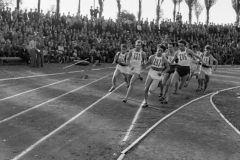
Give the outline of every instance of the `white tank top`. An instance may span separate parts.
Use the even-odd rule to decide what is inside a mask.
[[[152,62],[151,68],[154,68],[152,69],[157,68],[159,69],[164,68],[163,66],[163,62],[162,57],[159,57],[155,56]]]
[[[121,52],[120,51],[118,58],[118,62],[122,63],[126,63],[126,58],[127,54],[126,53],[124,54]]]
[[[176,56],[172,55],[174,56],[171,56],[169,51],[168,50],[167,56],[166,56],[169,63],[171,63],[171,62],[174,58]],[[174,65],[176,62],[173,62]]]
[[[131,65],[136,66],[141,66],[143,58],[142,55],[142,51],[136,52],[134,49],[132,52],[132,56],[130,61]]]
[[[191,59],[190,58],[187,54],[186,50],[182,52],[179,50],[178,53],[177,57],[178,55],[178,64],[181,66],[190,66]]]
[[[210,63],[210,56],[205,56],[205,53],[203,57],[203,62],[208,65],[212,65]]]

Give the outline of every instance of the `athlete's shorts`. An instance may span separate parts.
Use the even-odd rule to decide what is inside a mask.
[[[170,65],[170,70],[166,73],[173,74],[174,73],[177,66],[178,65]]]
[[[140,74],[142,69],[140,68],[142,67],[136,66],[131,66],[130,69],[130,74],[136,74],[134,73],[139,74]]]
[[[181,65],[177,66],[177,71],[180,77],[187,76],[185,75],[190,74],[190,67],[188,66],[179,66]]]
[[[201,66],[201,72],[203,72],[205,74],[210,76],[211,74],[212,76],[212,68],[210,67],[205,67]]]
[[[118,69],[121,73],[125,74],[129,74],[130,72],[130,68],[127,66],[122,66],[118,64],[116,68],[117,71]]]
[[[153,81],[149,89],[149,91],[153,91],[152,92],[156,90],[158,87],[160,80],[153,80]]]
[[[190,68],[191,72],[197,72],[199,69],[199,65],[197,63],[191,62],[190,64]]]
[[[163,80],[164,76],[163,74],[159,75],[159,72],[152,69],[150,69],[148,73],[148,77],[149,76],[154,80]]]

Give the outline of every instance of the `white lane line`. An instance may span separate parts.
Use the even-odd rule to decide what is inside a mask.
[[[47,85],[43,86],[33,89],[22,92],[11,96],[0,99],[0,101],[2,101],[10,99],[24,94],[34,91],[44,88],[57,84],[68,81],[70,79],[63,79],[65,80],[58,81]]]
[[[228,71],[224,70],[226,71],[220,71],[218,70],[213,72],[216,74],[217,72],[217,74],[220,73],[218,74],[223,73],[235,74],[239,74],[239,72],[238,71],[234,71],[233,69],[233,71],[227,70]]]
[[[77,91],[92,84],[97,82],[109,76],[111,74],[109,74],[105,76],[89,83],[85,85],[79,87],[66,93],[60,95],[56,97],[46,101],[42,103],[30,108],[20,112],[9,117],[2,120],[0,120],[0,124],[1,124],[14,118],[15,118],[32,110],[40,107],[46,104],[56,100],[65,96],[69,94]]]
[[[122,142],[126,142],[129,137],[131,132],[135,125],[137,120],[138,120],[138,118],[142,110],[142,104],[141,104],[138,109],[135,115],[133,120],[132,120],[131,124],[126,133],[122,141]]]
[[[108,67],[106,68],[99,68],[93,69],[91,70],[96,71],[104,69],[112,69],[116,67]]]
[[[130,150],[143,139],[154,129],[161,123],[176,113],[180,110],[192,103],[198,100],[208,96],[214,93],[210,93],[208,94],[207,94],[203,96],[197,98],[183,105],[177,109],[165,116],[157,122],[144,133],[137,139],[125,149],[121,152],[121,154],[118,158],[117,160],[121,160],[124,159],[125,156],[128,151]]]
[[[43,74],[28,76],[22,77],[18,77],[8,78],[0,79],[0,81],[14,80],[23,79],[31,78],[42,77],[50,76],[59,75],[67,74],[76,73],[83,72],[83,70],[81,70],[79,71],[65,72],[56,73],[48,74]]]
[[[216,92],[212,92],[212,93],[207,94],[192,100],[189,102],[183,105],[177,109],[165,116],[157,122],[145,132],[131,144],[125,149],[123,150],[117,160],[123,160],[127,152],[130,150],[137,144],[142,140],[154,129],[161,123],[179,111],[190,104],[201,99],[206,97],[215,93]],[[240,86],[238,86],[234,88],[240,87]],[[228,88],[224,90],[230,89]]]
[[[30,146],[22,152],[13,158],[12,160],[17,160],[21,158],[36,147],[38,145],[50,137],[63,128],[67,125],[69,124],[76,119],[86,112],[97,104],[101,101],[109,96],[115,91],[124,85],[126,83],[122,83],[121,85],[116,88],[113,92],[110,92],[106,94],[102,97],[83,110],[79,113],[73,117],[63,124],[47,135],[43,137],[39,140]]]
[[[240,79],[240,78],[236,76],[224,75],[216,74],[211,75],[214,77],[220,77],[229,78]]]
[[[0,79],[0,81],[14,80],[23,79],[31,78],[42,77],[51,76],[58,75],[71,74],[76,73],[83,72],[86,70],[81,70],[79,71],[64,72],[63,72],[48,74],[43,74],[28,76],[22,77],[18,77],[8,78]],[[105,67],[107,68],[92,69],[88,70],[90,71],[91,70],[93,71],[98,70],[111,69],[116,67]]]
[[[228,90],[237,89],[235,88],[240,88],[240,86],[236,86],[238,87],[234,87],[226,89],[225,89],[218,91],[211,95],[210,100],[211,103],[213,107],[218,113],[227,124],[240,136],[240,131],[226,118],[225,117],[221,112],[216,106],[213,101],[213,97],[221,92],[223,92]]]
[[[224,80],[219,79],[215,78],[211,78],[212,80],[217,81],[228,83],[233,83],[240,84],[240,80],[239,82],[236,81]]]
[[[69,65],[65,67],[62,68],[65,69],[66,69],[71,67],[81,62],[79,61],[76,62],[76,63]]]

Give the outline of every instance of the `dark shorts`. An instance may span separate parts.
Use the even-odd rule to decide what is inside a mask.
[[[185,75],[190,74],[190,67],[188,66],[177,66],[177,71],[180,77],[187,76]]]
[[[173,74],[175,72],[176,68],[178,65],[170,65],[170,70],[168,72],[169,74]]]

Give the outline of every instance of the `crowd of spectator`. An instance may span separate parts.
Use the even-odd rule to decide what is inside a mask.
[[[38,13],[37,9],[28,11],[17,10],[11,11],[11,8],[2,8],[0,11],[0,57],[8,57],[15,56],[24,58],[28,62],[29,58],[28,47],[30,41],[34,40],[39,51],[45,57],[45,61],[50,61],[55,60],[58,62],[63,62],[68,61],[73,58],[80,59],[85,59],[91,61],[95,59],[99,59],[103,62],[112,62],[114,55],[120,48],[120,43],[126,43],[130,49],[138,38],[144,42],[143,50],[149,55],[154,54],[157,44],[162,42],[175,41],[182,39],[186,40],[190,44],[198,44],[201,50],[207,44],[213,45],[213,54],[221,64],[240,63],[240,46],[239,44],[240,32],[236,26],[232,24],[226,25],[221,25],[211,24],[207,25],[199,23],[192,24],[175,22],[171,22],[171,20],[162,20],[159,26],[154,20],[150,21],[148,19],[140,21],[131,21],[124,19],[119,19],[115,21],[111,19],[100,18],[95,15],[90,17],[86,16],[65,14],[58,16],[53,12],[48,11],[45,15],[42,11]]]

